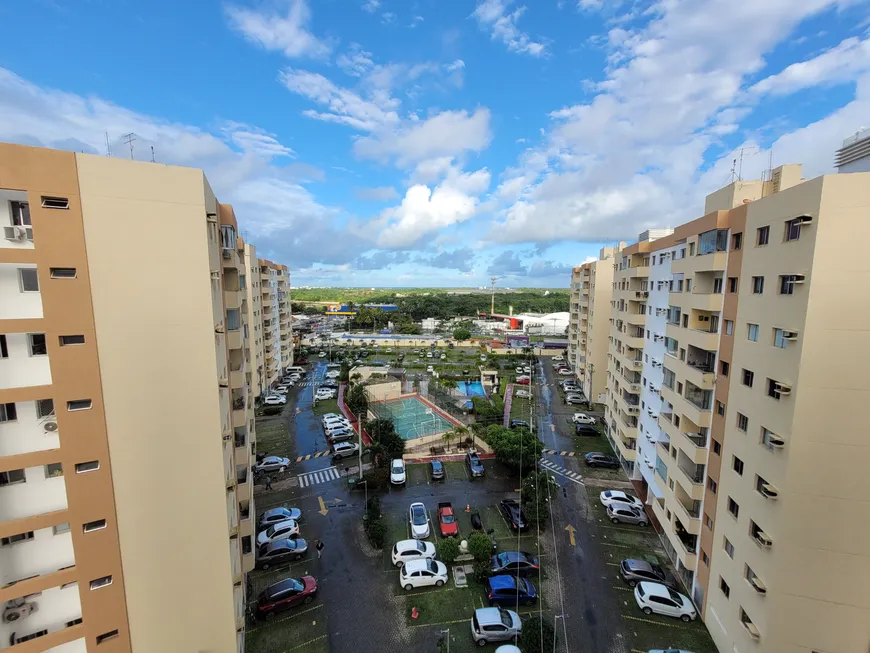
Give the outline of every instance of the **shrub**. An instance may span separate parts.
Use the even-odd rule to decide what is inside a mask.
[[[367,487],[370,492],[377,491],[386,488],[389,483],[389,470],[382,467],[375,467],[363,473],[363,481],[367,481]]]
[[[367,520],[365,523],[365,531],[371,545],[377,548],[381,548],[384,546],[387,530],[386,526],[380,518],[371,521]]]
[[[469,339],[471,335],[471,333],[468,329],[464,328],[458,328],[453,331],[453,339],[460,341],[465,341]]]
[[[265,407],[262,412],[263,415],[268,416],[280,415],[283,410],[283,406],[270,406]]]
[[[479,583],[483,583],[490,577],[491,571],[491,565],[490,560],[479,560],[474,562],[472,574],[475,581]]]
[[[374,494],[369,496],[366,506],[366,513],[367,520],[376,520],[381,518],[381,496]]]
[[[468,540],[468,545],[469,553],[474,556],[476,561],[489,561],[491,557],[492,545],[490,539],[486,534],[480,532],[476,532],[471,534]]]
[[[520,640],[524,653],[548,653],[555,649],[555,643],[556,637],[552,623],[546,619],[542,619],[537,615],[533,615],[523,623],[523,628]]]
[[[450,537],[442,539],[436,543],[436,549],[439,560],[440,558],[444,563],[449,564],[454,562],[459,553],[459,542],[457,538]]]

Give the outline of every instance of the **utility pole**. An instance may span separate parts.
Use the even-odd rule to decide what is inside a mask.
[[[133,143],[136,139],[135,133],[132,132],[125,134],[123,136],[124,140],[125,138],[124,142],[129,145],[131,159],[134,159],[133,152]]]
[[[494,312],[494,298],[495,288],[496,282],[498,278],[496,275],[491,278],[491,317]]]

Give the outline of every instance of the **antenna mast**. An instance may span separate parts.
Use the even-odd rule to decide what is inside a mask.
[[[136,139],[135,133],[132,132],[125,134],[123,136],[124,140],[125,138],[124,142],[129,145],[131,159],[134,159],[133,152],[133,143]]]
[[[494,312],[494,300],[495,288],[496,282],[498,278],[496,275],[491,278],[491,316]]]

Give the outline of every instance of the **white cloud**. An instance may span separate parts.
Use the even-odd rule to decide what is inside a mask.
[[[500,40],[507,46],[508,50],[523,54],[528,54],[536,57],[545,54],[546,48],[544,43],[532,40],[528,35],[517,27],[517,22],[527,8],[519,7],[510,13],[506,13],[511,0],[481,0],[472,15],[476,18],[481,29],[489,31],[493,40]]]
[[[485,168],[469,173],[461,173],[456,171],[432,189],[422,184],[415,184],[408,189],[402,202],[399,206],[385,210],[374,222],[381,228],[377,240],[378,246],[386,248],[405,248],[414,246],[426,235],[468,220],[476,214],[478,203],[477,197],[490,186],[490,174]]]
[[[373,201],[388,201],[394,199],[398,194],[394,187],[390,186],[381,186],[383,187],[359,188],[354,191],[354,195],[359,199]]]
[[[407,26],[410,28],[415,28],[420,24],[424,22],[424,17],[419,15],[417,15],[412,18],[411,23]]]
[[[361,157],[385,161],[393,159],[402,166],[432,158],[456,155],[466,151],[478,152],[487,147],[491,139],[489,110],[485,108],[477,108],[471,115],[466,111],[444,111],[424,120],[404,123],[393,128],[379,131],[369,136],[359,138],[354,144],[354,152]]]
[[[369,13],[373,13],[377,11],[381,4],[380,0],[366,0],[362,5],[363,10]]]
[[[315,37],[307,28],[311,18],[311,12],[304,0],[288,0],[286,13],[256,11],[250,8],[232,5],[225,6],[225,10],[231,27],[240,32],[251,41],[268,50],[282,51],[287,57],[294,58],[300,57],[323,58],[328,56],[332,49],[330,44]]]
[[[465,62],[461,59],[457,59],[446,66],[446,71],[451,72],[464,69],[466,66]]]
[[[854,79],[859,74],[870,69],[870,39],[862,40],[854,37],[846,39],[836,46],[807,61],[793,63],[780,72],[763,79],[750,88],[751,93],[781,95],[792,93],[805,88],[832,85]]]
[[[381,15],[381,22],[384,24],[393,24],[396,20],[396,14],[392,12],[386,12]]]
[[[353,43],[350,48],[349,51],[338,56],[335,63],[347,74],[356,77],[361,77],[370,71],[374,66],[371,52],[364,51],[359,44]]]
[[[248,152],[268,157],[295,156],[295,152],[290,148],[281,144],[274,135],[254,126],[230,121],[224,125],[222,131],[233,144],[244,152]]]

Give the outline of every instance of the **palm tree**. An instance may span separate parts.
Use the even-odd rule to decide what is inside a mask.
[[[448,445],[450,440],[453,436],[457,437],[458,441],[462,442],[468,437],[470,432],[468,428],[462,425],[457,425],[452,430],[445,433],[444,438]]]
[[[362,377],[362,375],[358,372],[355,373],[350,376],[351,385],[359,381]]]

